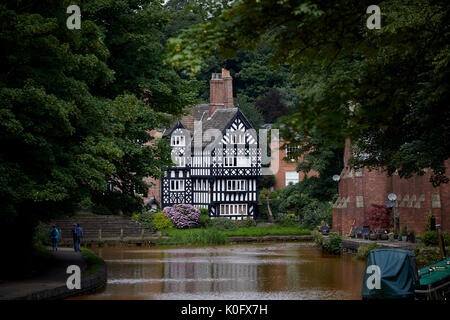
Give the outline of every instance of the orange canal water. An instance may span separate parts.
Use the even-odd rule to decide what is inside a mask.
[[[294,242],[290,243],[272,243],[220,245],[214,246],[156,247],[94,248],[93,250],[106,261],[108,273],[107,285],[98,292],[78,297],[75,299],[162,299],[166,300],[177,299],[199,300],[208,299],[244,300],[271,299],[275,300],[322,299],[332,300],[349,299],[360,299],[360,295],[365,263],[348,254],[337,256],[327,255],[311,243]]]

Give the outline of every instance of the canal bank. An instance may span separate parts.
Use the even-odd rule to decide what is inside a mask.
[[[342,247],[344,252],[355,253],[359,250],[357,249],[362,246],[375,245],[379,248],[386,248],[401,249],[414,251],[419,245],[418,243],[413,243],[404,241],[390,240],[368,240],[362,239],[342,238]]]
[[[104,286],[107,280],[107,274],[106,263],[98,257],[99,265],[93,266],[95,269],[91,271],[91,265],[86,260],[80,252],[75,252],[70,248],[59,248],[58,251],[51,251],[52,265],[44,272],[32,278],[24,280],[12,281],[0,284],[0,300],[57,300],[93,292]],[[72,265],[79,266],[81,271],[81,288],[69,290],[66,284],[68,278],[71,274],[67,274],[67,268]]]
[[[91,239],[83,240],[83,246],[90,247],[99,247],[106,246],[110,247],[119,246],[153,246],[158,245],[158,239],[168,239],[171,237],[165,236],[152,236],[150,237],[122,237],[124,238],[117,237],[111,238]],[[277,242],[281,241],[285,242],[302,241],[313,241],[313,235],[265,235],[263,236],[227,236],[228,243],[240,243],[263,242]],[[72,242],[69,240],[61,241],[61,246],[71,246]]]

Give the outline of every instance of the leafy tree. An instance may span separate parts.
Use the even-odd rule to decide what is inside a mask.
[[[381,2],[340,0],[332,2],[320,0],[306,2],[291,0],[281,1],[239,1],[215,19],[186,31],[179,38],[170,40],[173,64],[195,73],[201,69],[202,59],[212,52],[220,52],[224,58],[232,56],[238,51],[254,48],[259,39],[269,32],[273,34],[271,44],[275,50],[272,63],[289,63],[296,75],[298,85],[299,103],[296,113],[284,122],[294,130],[304,132],[309,136],[321,137],[327,145],[341,145],[346,137],[350,137],[355,145],[353,164],[357,166],[384,167],[390,174],[398,170],[400,177],[410,177],[413,173],[423,174],[425,168],[432,168],[432,181],[434,185],[448,182],[444,162],[450,157],[449,74],[448,63],[450,59],[448,21],[450,10],[445,0],[429,0],[418,2],[406,0],[390,0]],[[379,3],[382,14],[382,26],[380,30],[369,30],[366,26],[367,6]]]
[[[240,108],[242,112],[256,130],[258,128],[263,124],[264,124],[264,120],[262,115],[258,109],[256,109],[254,105],[248,101],[246,97],[242,95],[238,95],[235,100],[235,106],[239,107]]]
[[[105,35],[104,41],[110,53],[108,64],[115,72],[116,81],[109,87],[100,92],[106,96],[111,97],[124,93],[133,94],[154,110],[172,114],[181,114],[184,107],[195,103],[196,85],[195,81],[190,81],[180,78],[173,68],[164,63],[167,56],[167,49],[165,45],[166,37],[165,30],[169,16],[163,7],[161,1],[155,0],[130,0],[124,1],[120,0],[106,1],[88,0],[83,7],[83,16],[93,20],[102,30]]]
[[[255,107],[263,114],[265,122],[270,123],[274,123],[280,117],[286,115],[288,110],[282,99],[281,94],[275,89],[271,89],[255,101]]]
[[[170,66],[163,63],[165,52],[157,25],[164,22],[158,1],[87,1],[80,3],[83,13],[81,30],[69,30],[66,26],[68,1],[28,1],[5,1],[0,4],[0,102],[0,205],[2,209],[0,220],[3,230],[0,236],[3,252],[14,264],[1,264],[2,275],[22,274],[32,264],[31,251],[34,230],[39,221],[46,221],[63,214],[73,213],[77,208],[100,203],[99,197],[107,194],[107,182],[112,180],[131,204],[125,204],[125,211],[140,201],[135,191],[145,193],[145,186],[140,179],[144,176],[158,176],[160,168],[170,161],[168,146],[163,141],[153,142],[146,131],[162,124],[165,118],[156,111],[179,114],[185,104],[192,100],[188,81],[180,79]]]
[[[0,5],[0,17],[2,21],[0,29],[1,56],[0,89],[0,173],[0,205],[3,209],[0,221],[4,230],[0,235],[5,255],[15,257],[17,252],[21,253],[21,258],[14,261],[18,264],[27,263],[34,228],[38,222],[59,214],[72,212],[76,203],[88,197],[91,191],[105,189],[106,177],[115,171],[110,159],[122,156],[122,150],[115,145],[108,123],[104,120],[108,113],[108,100],[92,95],[89,89],[92,84],[105,85],[113,80],[113,72],[107,65],[108,51],[103,42],[103,35],[98,27],[91,21],[85,19],[82,30],[68,30],[65,26],[65,16],[59,13],[66,10],[69,2],[57,4],[49,0],[46,5],[25,4],[8,1]],[[24,271],[19,267],[16,271]]]

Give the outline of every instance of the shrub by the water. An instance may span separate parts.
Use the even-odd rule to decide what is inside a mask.
[[[368,256],[370,251],[378,248],[377,244],[375,243],[367,245],[363,245],[359,247],[356,255],[358,259],[365,260],[366,260]]]
[[[427,246],[437,246],[439,245],[437,231],[427,231],[423,234],[422,238],[422,242]],[[448,246],[450,245],[450,233],[446,232],[443,232],[444,243],[447,247]]]
[[[210,225],[211,223],[211,218],[210,218],[208,209],[204,208],[200,208],[200,214],[199,218],[198,223],[199,226],[204,228]]]
[[[340,254],[342,251],[342,239],[340,235],[339,234],[331,233],[324,241],[323,247],[326,252],[332,254]]]
[[[211,220],[211,225],[212,227],[217,229],[218,230],[237,230],[238,228],[236,224],[231,219],[220,217],[222,218],[216,218]]]
[[[333,233],[326,237],[325,237],[317,231],[313,231],[312,234],[315,242],[322,246],[322,249],[326,252],[330,254],[340,254],[342,251],[342,238],[339,234]]]
[[[199,223],[200,210],[196,208],[190,204],[176,204],[171,207],[167,207],[163,210],[166,217],[172,220],[173,224],[176,228],[181,229],[190,228],[195,226]]]
[[[433,264],[441,260],[441,256],[439,248],[427,247],[419,247],[413,250],[416,256],[416,262],[418,267],[421,268],[425,266]]]
[[[256,221],[252,219],[247,219],[245,220],[236,220],[235,223],[238,228],[244,228],[255,227],[256,225]]]
[[[280,216],[277,221],[278,225],[285,227],[289,227],[298,225],[299,223],[299,221],[298,217],[294,214],[286,214]]]
[[[154,213],[153,213],[149,211],[145,211],[141,213],[138,218],[138,222],[144,226],[146,228],[153,232],[155,232],[157,229],[154,223],[153,224]]]
[[[157,230],[161,230],[174,227],[173,226],[173,223],[171,219],[165,216],[164,212],[159,212],[155,214],[154,213],[153,219],[152,221],[155,226]]]

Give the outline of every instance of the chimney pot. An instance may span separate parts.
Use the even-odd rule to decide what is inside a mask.
[[[209,117],[216,109],[225,108],[234,108],[233,94],[232,83],[232,78],[229,71],[230,70],[222,69],[221,73],[212,73],[210,84],[210,94]]]

